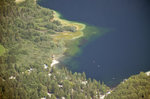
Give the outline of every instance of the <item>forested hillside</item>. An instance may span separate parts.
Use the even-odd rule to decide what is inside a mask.
[[[54,11],[50,9],[44,8],[36,4],[35,0],[27,0],[20,2],[16,4],[15,0],[0,0],[0,99],[38,99],[42,98],[51,99],[92,99],[99,99],[106,95],[105,99],[150,99],[150,77],[143,72],[138,75],[131,76],[130,78],[122,82],[108,94],[106,93],[110,91],[110,88],[108,87],[102,82],[90,79],[91,78],[87,79],[85,73],[73,73],[64,66],[56,67],[57,66],[51,67],[53,55],[58,56],[63,54],[67,47],[68,47],[72,44],[73,40],[54,39],[54,37],[62,33],[68,34],[69,33],[75,34],[78,31],[76,27],[67,25],[63,23],[54,16]]]
[[[53,99],[65,97],[67,99],[91,99],[89,98],[98,99],[100,96],[100,94],[104,94],[110,89],[106,85],[95,80],[87,79],[86,78],[85,74],[77,73],[72,74],[71,72],[64,67],[58,68],[56,67],[54,68],[50,66],[52,59],[53,54],[57,55],[61,54],[65,50],[65,46],[66,42],[61,39],[54,41],[53,36],[65,31],[72,32],[76,32],[75,27],[63,25],[60,21],[54,19],[53,11],[52,10],[41,7],[35,3],[35,0],[28,0],[21,2],[17,4],[14,0],[1,0],[0,3],[0,99],[38,99],[40,98]]]
[[[110,94],[104,99],[150,99],[150,76],[146,75],[145,73],[141,72],[140,74],[132,76],[128,79],[126,79],[113,90],[111,94]]]

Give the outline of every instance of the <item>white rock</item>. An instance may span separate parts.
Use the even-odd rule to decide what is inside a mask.
[[[125,79],[121,82],[123,83],[127,81],[129,79]]]
[[[44,97],[42,98],[40,99],[47,99]]]
[[[46,64],[44,64],[44,69],[47,69],[48,67],[48,65]]]
[[[146,72],[146,75],[149,76],[150,76],[150,71]]]
[[[54,59],[53,58],[51,65],[52,68],[54,65],[59,63],[59,61],[58,61]]]
[[[86,85],[87,83],[87,81],[82,81],[82,84]]]
[[[51,97],[51,94],[49,93],[46,94],[50,97]]]
[[[105,95],[101,95],[100,98],[100,99],[104,99],[105,97]]]
[[[62,88],[64,86],[62,85],[58,85],[58,87]]]
[[[111,91],[109,91],[104,95],[100,95],[100,99],[104,99],[106,95],[107,96],[109,94],[111,94]]]
[[[49,73],[48,76],[51,76],[53,74]]]
[[[110,91],[106,93],[108,94],[107,95],[111,93]]]
[[[10,79],[16,79],[16,77],[12,76],[10,77],[8,78]]]
[[[30,69],[26,71],[30,72],[34,69],[30,68]]]
[[[62,99],[65,99],[65,97],[62,97]]]

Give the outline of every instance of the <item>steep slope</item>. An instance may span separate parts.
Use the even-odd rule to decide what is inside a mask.
[[[127,79],[122,82],[113,90],[111,94],[110,94],[104,99],[150,99],[150,76],[142,72],[140,74],[132,76],[128,79]]]
[[[36,99],[41,98],[54,99],[59,98],[59,99],[64,97],[68,99],[88,99],[92,98],[99,99],[100,95],[106,93],[109,88],[105,85],[95,80],[87,79],[86,78],[85,74],[77,73],[73,74],[64,67],[59,68],[55,68],[51,67],[51,64],[54,54],[55,58],[62,54],[66,49],[66,43],[72,41],[72,39],[64,39],[67,37],[62,35],[66,33],[69,37],[71,33],[75,37],[73,40],[77,39],[79,36],[75,33],[82,34],[82,28],[77,28],[84,26],[78,23],[72,22],[70,23],[73,25],[65,24],[61,20],[56,20],[55,11],[41,7],[36,4],[34,0],[28,0],[21,2],[17,4],[12,0],[0,0],[0,41],[2,52],[1,50],[0,63],[0,99]],[[56,39],[60,37],[63,39]],[[5,48],[5,53],[3,52]]]

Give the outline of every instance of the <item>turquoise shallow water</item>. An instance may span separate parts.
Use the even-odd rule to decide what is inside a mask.
[[[92,41],[87,44],[88,40],[81,46],[82,52],[79,56],[73,57],[72,60],[67,62],[66,65],[74,72],[85,72],[88,77],[94,78],[98,80],[104,81],[107,85],[111,86],[115,86],[117,84],[122,80],[130,76],[138,73],[141,71],[146,71],[150,70],[150,18],[149,20],[150,14],[150,4],[149,0],[128,0],[124,1],[118,0],[44,0],[40,2],[42,6],[56,10],[63,15],[65,19],[86,23],[96,26],[98,28],[106,28],[112,30],[107,33]],[[82,46],[85,45],[87,46]]]

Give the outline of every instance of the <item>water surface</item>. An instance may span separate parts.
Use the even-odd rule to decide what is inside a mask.
[[[56,10],[61,13],[64,17],[66,19],[81,22],[87,23],[95,26],[99,28],[107,28],[113,30],[108,33],[91,42],[86,46],[82,46],[83,51],[82,54],[77,57],[73,58],[74,61],[78,62],[79,68],[72,69],[73,72],[85,72],[87,76],[99,80],[103,81],[107,84],[111,86],[117,84],[122,80],[128,77],[141,71],[146,71],[150,70],[150,13],[150,4],[149,0],[43,0],[39,3],[45,7]],[[73,67],[74,65],[69,66]]]

